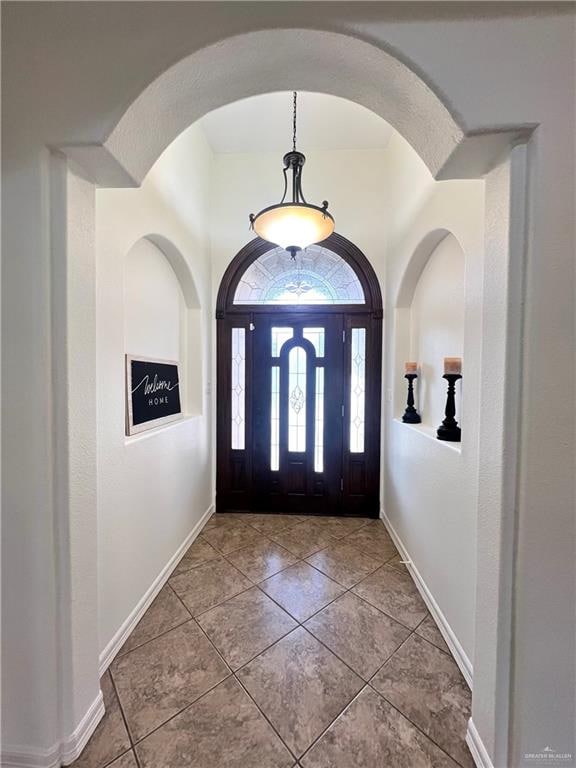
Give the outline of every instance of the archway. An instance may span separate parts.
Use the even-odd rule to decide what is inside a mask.
[[[496,126],[492,131],[465,124],[465,117],[457,117],[436,93],[441,91],[441,83],[431,89],[414,69],[377,47],[348,36],[315,30],[266,30],[228,39],[193,54],[160,76],[132,103],[110,133],[97,136],[91,145],[59,147],[70,159],[79,163],[93,182],[111,186],[137,185],[164,147],[188,124],[219,104],[256,93],[292,87],[329,92],[358,101],[386,118],[411,141],[436,178],[474,178],[492,169],[505,150],[527,139],[532,129]],[[493,548],[494,527],[499,538],[498,563],[485,574],[484,593],[487,599],[480,603],[479,626],[499,627],[506,638],[509,616],[502,612],[502,600],[508,599],[511,576],[513,533],[502,525],[504,503],[510,505],[509,484],[502,471],[495,480],[499,487],[490,496],[501,500],[496,506],[487,499],[486,516],[493,525],[479,526],[480,535],[479,552]],[[84,649],[93,647],[94,628],[90,622],[65,610],[61,616],[61,632],[71,638],[72,654],[61,661],[69,671],[70,684],[63,692],[63,710],[71,715],[63,727],[62,744],[74,729],[85,702],[92,701],[97,679],[95,663],[92,670]],[[78,594],[93,595],[95,552],[90,540],[91,528],[83,525],[85,515],[94,515],[94,499],[87,507],[84,494],[67,499],[61,522],[75,556],[63,561],[60,576],[62,594],[68,594],[73,583]],[[83,183],[77,184],[74,170],[55,155],[52,211],[54,228],[85,217],[90,222],[93,214]],[[514,164],[505,163],[500,174],[490,179],[488,212],[509,207],[512,192],[522,199],[525,187],[525,152],[521,146],[514,149]],[[489,670],[479,678],[482,705],[481,716],[507,712],[508,689],[496,684],[495,667],[507,666],[509,644],[500,642],[492,637],[493,654],[486,661]],[[93,268],[93,235],[89,226],[65,243],[56,243],[55,264],[73,269],[80,253]],[[523,239],[509,240],[509,222],[496,232],[488,247],[506,258],[497,261],[499,273],[507,276],[510,263],[522,264]],[[83,351],[77,358],[83,361],[95,344],[90,322],[86,322],[86,338],[76,332],[69,348],[69,329],[66,324],[54,357],[73,361],[75,346]],[[505,278],[497,285],[496,270],[491,273],[490,291],[483,301],[492,301],[496,292],[503,326],[521,303],[521,297],[509,292]],[[492,382],[486,381],[493,414],[503,416],[509,396],[502,385],[495,394]],[[89,450],[84,456],[74,455],[71,468],[59,468],[67,473],[81,472],[78,463],[89,463],[83,476],[90,482],[96,470]],[[507,434],[507,448],[494,458],[500,470],[504,468],[505,454],[514,455],[517,431]],[[90,398],[91,394],[83,378],[81,392],[74,389],[76,381],[72,374],[71,397]],[[524,231],[524,207],[518,204],[514,208],[516,231]],[[507,341],[515,345],[520,333],[520,324],[511,324]],[[155,129],[142,132],[142,124],[152,116]],[[334,72],[334,59],[342,63],[342,71]],[[488,351],[500,362],[501,349]],[[513,460],[506,468],[508,473],[514,473]],[[70,297],[71,304],[78,305],[78,296]],[[89,567],[81,554],[88,553]]]
[[[218,383],[216,510],[244,509],[285,511],[292,513],[379,515],[382,300],[378,280],[366,256],[343,236],[335,234],[291,257],[287,251],[256,238],[235,256],[222,279],[217,300],[217,359]]]

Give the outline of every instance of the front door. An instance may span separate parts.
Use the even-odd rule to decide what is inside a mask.
[[[257,316],[253,333],[253,377],[252,408],[254,423],[253,478],[258,491],[253,507],[260,509],[317,514],[339,512],[343,487],[342,462],[344,427],[344,328],[342,315],[299,315],[274,313]]]
[[[236,255],[221,281],[217,302],[217,449],[216,508],[218,512],[247,510],[310,514],[379,516],[382,303],[377,278],[365,256],[349,241],[334,233],[325,242],[308,247],[296,256],[256,238]]]

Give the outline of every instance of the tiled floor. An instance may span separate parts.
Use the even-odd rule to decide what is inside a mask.
[[[377,520],[239,514],[212,516],[101,680],[107,712],[75,766],[81,768],[399,768],[468,768],[474,764],[464,741],[471,694],[383,525]]]

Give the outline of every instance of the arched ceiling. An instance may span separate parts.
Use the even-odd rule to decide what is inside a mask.
[[[221,107],[205,115],[199,122],[213,151],[219,153],[264,152],[287,152],[292,146],[292,92],[276,92],[243,99]],[[384,149],[389,141],[394,129],[383,119],[367,108],[343,98],[321,93],[299,92],[298,97],[298,148],[303,152],[314,150]]]

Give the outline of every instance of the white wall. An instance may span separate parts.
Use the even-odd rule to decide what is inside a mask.
[[[191,128],[184,141],[176,141],[159,160],[139,190],[98,190],[96,211],[97,265],[98,491],[98,549],[100,659],[106,664],[116,649],[125,623],[212,502],[210,378],[210,329],[212,321],[208,222],[210,179],[212,156],[201,131]],[[185,419],[130,437],[124,436],[124,353],[180,360],[183,367]],[[181,207],[173,205],[176,196]]]
[[[444,370],[443,357],[463,357],[465,299],[464,283],[465,279],[465,257],[456,239],[448,234],[431,254],[416,286],[410,310],[410,340],[409,359],[419,363],[419,377],[416,381],[417,404],[423,424],[438,428],[444,417],[447,386],[442,377]],[[457,419],[462,427],[460,402],[462,389],[459,382],[456,388]],[[397,415],[402,416],[403,410],[402,404]]]
[[[459,662],[470,678],[473,665],[475,626],[479,408],[481,348],[481,289],[484,253],[484,184],[480,181],[448,181],[435,183],[424,197],[416,187],[413,194],[424,201],[414,206],[403,231],[390,246],[387,263],[385,330],[384,477],[384,513],[410,558],[418,574],[436,602]],[[464,426],[461,445],[436,440],[436,429],[442,420],[446,389],[442,377],[444,356],[463,356],[465,368],[465,395],[459,405],[457,418]],[[400,422],[406,400],[404,362],[411,358],[422,363],[423,424],[412,426]]]

